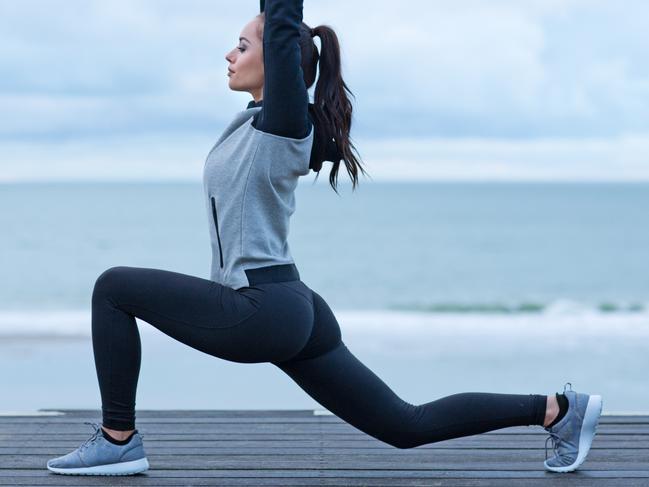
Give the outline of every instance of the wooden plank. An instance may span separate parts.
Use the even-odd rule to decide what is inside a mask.
[[[174,434],[180,432],[191,434],[219,433],[246,434],[317,434],[324,427],[329,434],[346,434],[351,437],[365,436],[363,432],[348,423],[325,424],[277,423],[207,423],[203,424],[187,423],[178,424],[170,423],[136,423],[137,429],[144,434]],[[55,434],[92,432],[91,426],[83,423],[74,424],[48,423],[35,423],[31,424],[5,424],[0,427],[0,434],[4,435],[13,434],[29,434],[40,433]],[[598,434],[608,434],[642,436],[649,436],[649,424],[640,426],[616,424],[598,426]],[[547,432],[539,426],[529,426],[527,427],[516,427],[493,430],[482,434],[481,436],[498,435],[502,436],[527,435],[533,434],[542,437],[547,436]]]
[[[561,484],[573,478],[577,478],[585,480],[606,479],[649,479],[649,470],[603,471],[595,471],[584,469],[568,474],[558,474],[542,470],[528,471],[514,471],[502,472],[495,470],[455,470],[451,471],[415,470],[326,470],[321,473],[316,470],[294,472],[293,470],[279,469],[262,471],[256,471],[236,469],[220,470],[196,470],[192,469],[178,470],[152,469],[144,473],[133,476],[121,477],[122,481],[130,485],[130,481],[143,478],[175,478],[188,479],[209,478],[213,479],[222,478],[234,479],[239,478],[294,478],[311,479],[315,478],[346,479],[360,478],[371,479],[518,479],[542,479],[546,482],[560,479]],[[88,480],[102,477],[88,476],[67,476],[54,474],[46,470],[33,471],[15,470],[8,470],[5,472],[14,478],[34,478],[50,477],[58,480],[65,479],[76,479],[78,485],[79,479]],[[104,482],[110,478],[103,477]]]
[[[601,478],[563,477],[559,480],[551,478],[526,479],[528,478],[498,479],[465,478],[461,479],[447,478],[441,479],[429,478],[425,479],[415,478],[390,477],[376,478],[359,476],[342,478],[328,477],[303,478],[297,477],[245,477],[241,478],[225,477],[185,477],[153,476],[145,474],[125,478],[113,477],[105,478],[60,476],[52,474],[46,477],[16,477],[8,479],[0,478],[0,486],[78,486],[109,485],[132,486],[226,486],[285,487],[295,486],[368,487],[535,487],[557,485],[573,487],[647,487],[646,478]]]
[[[147,452],[148,459],[152,467],[166,469],[219,469],[235,469],[258,470],[281,469],[306,470],[321,469],[372,470],[412,470],[425,469],[433,471],[449,471],[460,470],[465,471],[480,470],[509,471],[513,469],[524,471],[536,471],[543,468],[544,452],[496,452],[492,455],[479,451],[471,454],[451,452],[445,455],[405,455],[397,457],[356,454],[352,455],[307,454],[299,455],[278,453],[262,455],[202,455],[170,454],[164,455]],[[611,450],[591,452],[584,466],[590,471],[642,470],[649,469],[645,456],[627,456]],[[2,457],[2,464],[10,468],[33,469],[44,468],[48,459],[66,453],[62,451],[46,455],[27,454],[17,455],[6,455]]]
[[[166,418],[183,417],[187,416],[192,417],[238,417],[242,418],[249,417],[284,417],[289,418],[304,417],[309,418],[318,417],[313,415],[313,409],[292,409],[278,410],[256,409],[214,409],[210,410],[188,409],[177,409],[173,410],[157,409],[136,409],[136,414],[148,417],[162,417]],[[80,417],[96,416],[100,415],[100,409],[80,409],[58,408],[46,408],[38,411],[58,411],[66,413],[66,415]]]
[[[366,453],[377,455],[408,454],[430,454],[431,451],[446,450],[471,451],[476,449],[485,450],[536,450],[544,448],[544,442],[510,442],[450,441],[437,443],[406,450],[400,450],[388,445],[382,446],[360,441],[356,442],[334,442],[314,439],[293,441],[269,439],[265,441],[253,439],[249,440],[238,438],[230,440],[217,439],[206,441],[198,440],[172,441],[152,439],[148,437],[145,440],[145,448],[161,453],[169,451],[184,453],[191,453],[197,450],[214,454],[231,453],[249,453],[254,454],[271,452],[280,449],[287,452],[307,453],[314,449],[319,452]],[[73,449],[86,440],[87,436],[73,440],[62,440],[56,437],[49,439],[13,441],[0,442],[0,455],[26,451],[37,453],[63,449]],[[628,450],[637,451],[649,458],[649,442],[607,441],[597,437],[590,450],[605,449]]]
[[[297,441],[314,440],[314,433],[293,433],[289,434],[261,433],[238,431],[227,432],[217,431],[206,433],[187,432],[181,431],[176,432],[144,431],[137,428],[148,441],[235,441],[242,438],[248,441],[267,441],[271,440],[282,441]],[[497,445],[513,444],[519,446],[530,442],[535,443],[546,441],[547,434],[536,434],[511,436],[505,435],[500,436],[483,434],[443,440],[422,445],[416,448],[436,448],[464,444],[481,443]],[[355,434],[335,434],[326,432],[326,440],[333,444],[350,445],[363,445],[365,442],[367,447],[377,447],[394,448],[386,443],[362,432]],[[76,441],[87,438],[93,431],[89,428],[83,431],[51,433],[51,432],[38,431],[39,438],[45,438],[51,441],[61,440]],[[596,440],[634,442],[638,444],[646,443],[649,439],[649,435],[628,435],[598,430]],[[0,442],[29,441],[33,439],[36,432],[14,432],[10,434],[0,433]]]
[[[312,410],[289,410],[283,411],[279,414],[275,411],[253,410],[236,411],[224,410],[201,411],[189,410],[185,411],[143,410],[136,410],[136,420],[148,423],[166,422],[209,423],[230,422],[234,420],[238,422],[271,422],[322,423],[346,423],[335,415],[314,415]],[[101,420],[101,412],[97,410],[77,410],[48,410],[66,413],[60,416],[36,416],[4,415],[0,416],[0,425],[7,423],[72,423],[92,420],[96,421]],[[649,425],[649,416],[626,415],[624,416],[603,414],[600,419],[600,424],[632,424]]]
[[[238,431],[225,432],[217,431],[208,433],[144,431],[137,428],[147,441],[174,441],[183,442],[194,441],[206,443],[213,442],[230,442],[240,440],[265,442],[270,441],[290,442],[314,440],[319,433],[279,433],[269,432],[261,433]],[[474,444],[496,447],[503,445],[512,445],[518,447],[523,447],[527,444],[532,445],[543,443],[548,435],[493,436],[484,434],[444,440],[418,446],[417,449],[434,449],[461,446],[470,446]],[[32,441],[36,433],[40,439],[51,441],[78,441],[83,440],[90,436],[93,430],[89,430],[78,432],[60,432],[56,433],[39,431],[27,432],[14,432],[10,434],[0,434],[0,445],[11,445],[19,441]],[[360,432],[356,434],[326,434],[325,440],[329,446],[350,447],[354,445],[370,448],[394,448],[389,444],[364,433]],[[619,443],[627,443],[641,448],[649,445],[649,435],[628,435],[602,431],[598,430],[596,440]]]

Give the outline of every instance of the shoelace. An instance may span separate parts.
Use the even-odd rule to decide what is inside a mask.
[[[545,460],[548,460],[547,447],[548,440],[552,440],[552,448],[555,455],[557,456],[559,455],[558,451],[558,447],[561,440],[557,434],[552,432],[549,432],[550,437],[549,435],[546,439],[545,444]]]
[[[547,430],[549,435],[546,439],[545,444],[545,459],[548,460],[547,450],[547,446],[548,440],[552,440],[552,448],[555,456],[559,456],[558,448],[559,448],[561,442],[561,438],[557,433]],[[572,392],[572,384],[568,381],[564,386],[563,391],[565,395],[567,385],[570,385],[570,389]]]
[[[92,425],[95,430],[94,434],[89,438],[81,445],[82,449],[86,448],[92,443],[101,435],[103,435],[101,426],[99,423],[93,422],[84,421],[84,424]],[[144,438],[143,434],[139,433],[140,438]]]
[[[88,424],[92,426],[95,430],[92,436],[86,440],[80,445],[80,449],[81,451],[87,448],[96,441],[98,437],[101,432],[101,428],[99,424],[99,423],[94,422],[90,422],[84,421],[84,424]]]

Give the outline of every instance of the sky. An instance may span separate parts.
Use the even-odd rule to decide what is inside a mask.
[[[364,0],[305,1],[304,21],[312,27],[326,23],[336,31],[341,47],[343,78],[353,93],[352,141],[373,180],[649,181],[649,3],[644,0]],[[245,108],[252,95],[228,89],[226,53],[236,46],[242,27],[258,13],[260,1],[180,0],[0,0],[0,182],[43,180],[167,180],[200,181],[205,157],[231,118]],[[330,165],[325,163],[320,179],[326,183]],[[342,166],[338,177],[344,182],[346,174]],[[303,178],[312,182],[315,172]]]

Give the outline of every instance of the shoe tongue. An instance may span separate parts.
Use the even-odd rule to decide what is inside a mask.
[[[559,430],[563,427],[563,417],[559,422],[554,425],[550,427],[544,427],[544,429],[550,433],[557,435]]]

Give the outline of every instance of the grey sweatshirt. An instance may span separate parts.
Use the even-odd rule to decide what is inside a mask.
[[[295,207],[294,191],[300,176],[307,175],[311,169],[318,173],[321,164],[316,156],[311,167],[314,145],[321,147],[315,127],[301,65],[301,50],[299,44],[303,5],[303,0],[268,0],[260,3],[260,8],[266,12],[263,39],[264,86],[262,100],[249,102],[246,109],[236,114],[210,151],[205,162],[203,180],[212,251],[211,280],[236,289],[250,285],[245,270],[277,265],[294,263],[288,244],[289,222]],[[246,42],[240,40],[239,50],[243,56],[248,46]]]
[[[295,209],[295,190],[299,177],[309,173],[309,164],[314,135],[313,124],[308,135],[300,139],[282,136],[258,130],[253,124],[253,118],[262,108],[251,103],[252,107],[238,113],[219,138],[207,157],[204,167],[203,178],[206,206],[210,223],[210,233],[212,256],[210,279],[235,289],[250,285],[243,269],[294,263],[288,244],[289,225],[290,217]]]

